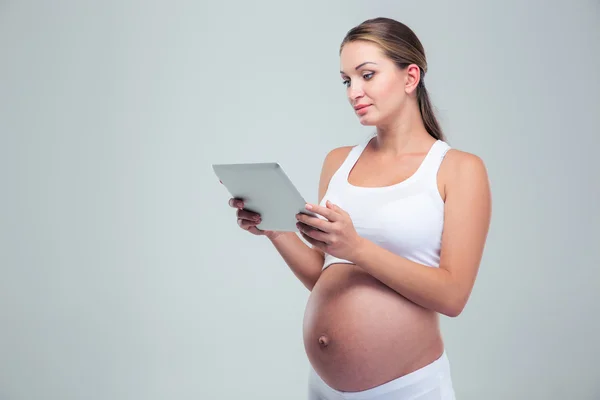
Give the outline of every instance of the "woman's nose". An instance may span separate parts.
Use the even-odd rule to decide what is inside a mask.
[[[352,101],[356,100],[358,98],[362,97],[364,94],[361,87],[356,86],[351,86],[349,89],[349,94],[348,92],[349,97]]]

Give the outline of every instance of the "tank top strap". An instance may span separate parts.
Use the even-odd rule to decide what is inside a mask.
[[[358,160],[360,156],[365,149],[368,144],[375,135],[376,134],[372,134],[367,139],[353,147],[342,164],[335,173],[335,177],[341,179],[345,181],[347,178],[350,172]]]
[[[452,149],[447,143],[441,140],[437,140],[433,145],[424,161],[424,165],[422,167],[421,176],[426,180],[430,182],[437,183],[437,175],[442,162],[448,150]]]

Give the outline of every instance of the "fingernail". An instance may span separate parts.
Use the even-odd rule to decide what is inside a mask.
[[[311,208],[313,207],[309,204],[306,204],[306,207],[305,208],[309,210],[313,209]]]

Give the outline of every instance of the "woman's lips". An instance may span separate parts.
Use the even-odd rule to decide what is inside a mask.
[[[362,105],[355,107],[355,112],[360,115],[362,115],[366,113],[367,112],[370,105]]]

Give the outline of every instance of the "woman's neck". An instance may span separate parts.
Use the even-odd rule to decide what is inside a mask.
[[[374,146],[376,150],[393,156],[409,152],[417,152],[422,151],[423,147],[427,147],[435,140],[427,131],[424,124],[419,110],[414,107],[410,107],[405,113],[398,115],[396,119],[387,124],[377,126],[377,137],[374,142]]]

